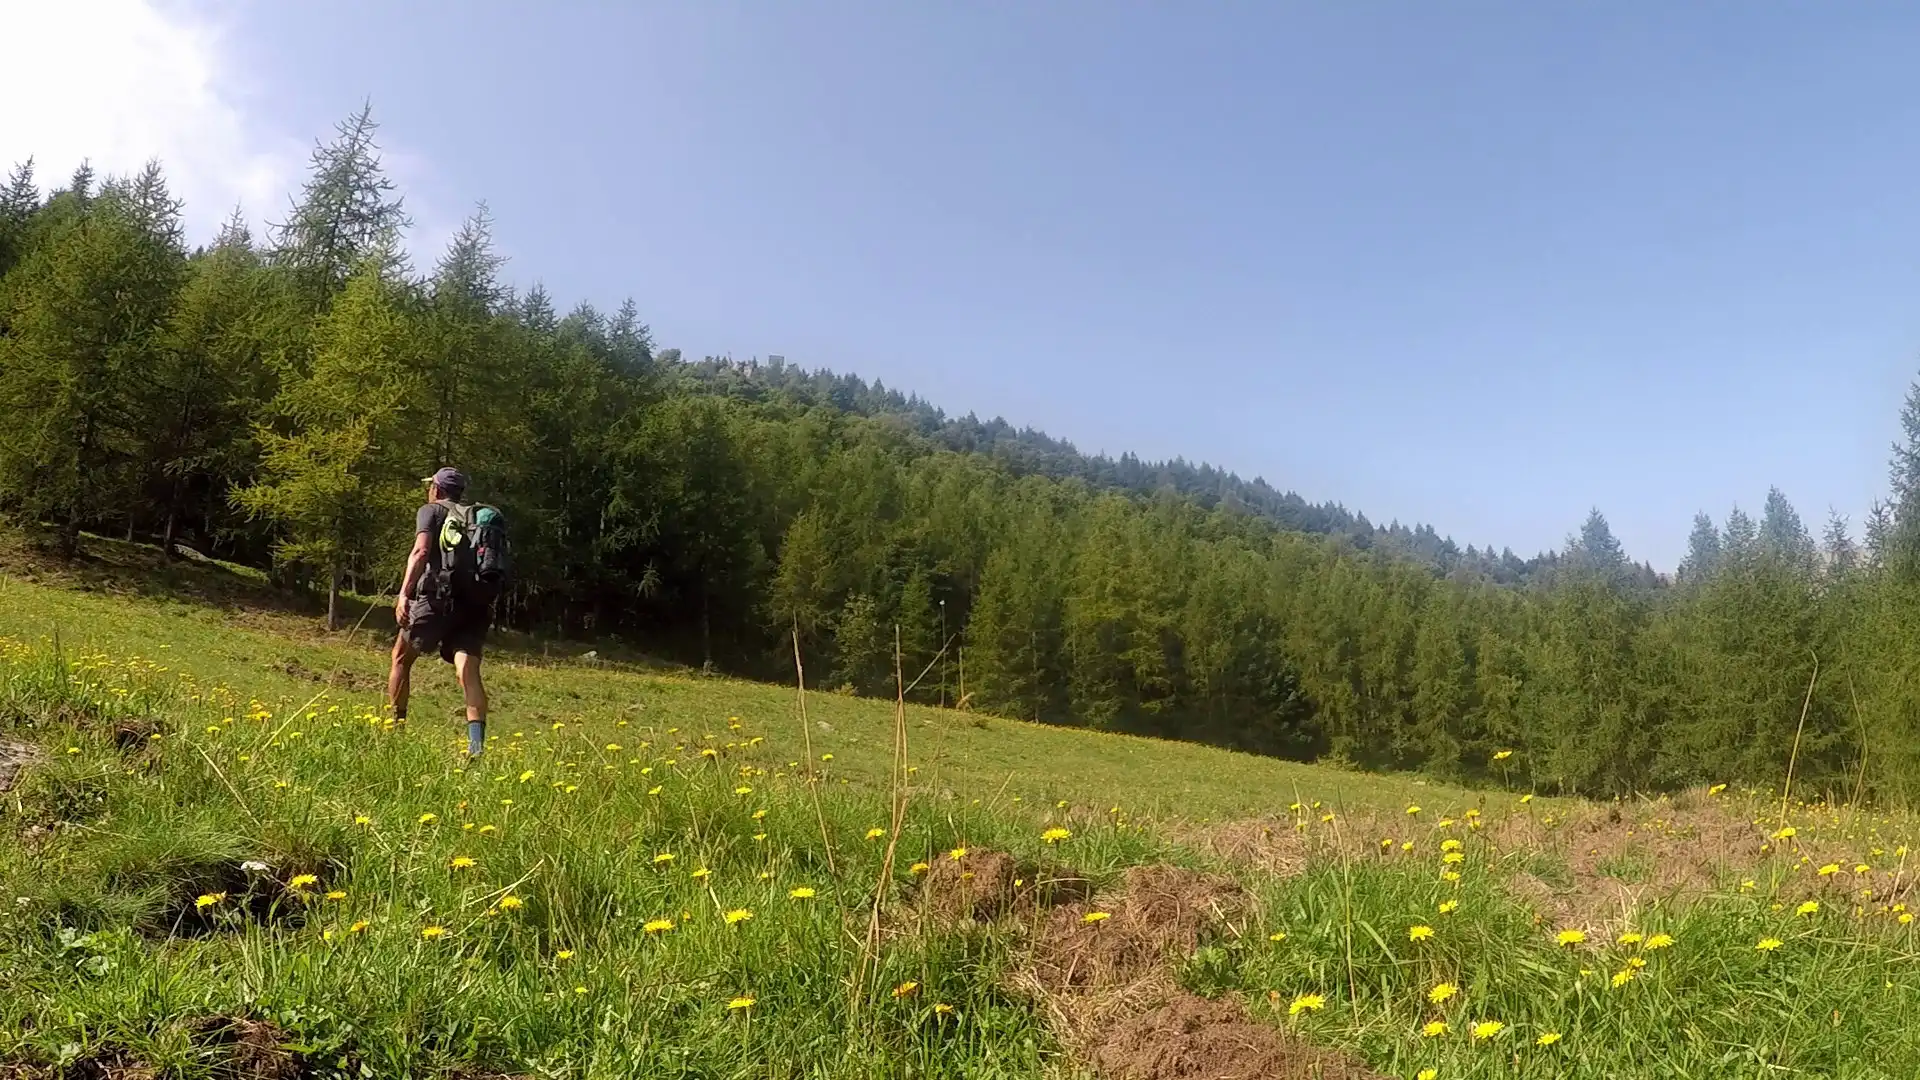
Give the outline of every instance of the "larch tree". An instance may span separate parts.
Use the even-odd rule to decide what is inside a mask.
[[[274,412],[291,427],[291,435],[266,422],[253,429],[262,449],[258,481],[234,492],[235,505],[254,517],[268,519],[280,529],[277,557],[324,573],[327,584],[329,629],[342,627],[341,592],[349,572],[394,569],[416,500],[423,391],[414,352],[417,343],[401,284],[389,278],[390,257],[378,253],[364,261],[313,331],[313,363],[305,376],[284,386],[274,403]]]
[[[143,408],[144,389],[153,378],[161,349],[158,331],[168,320],[184,265],[177,204],[168,193],[158,165],[151,165],[135,178],[107,182],[97,196],[90,193],[91,173],[76,174],[74,185],[54,202],[48,231],[0,286],[0,321],[9,331],[0,341],[0,413],[8,418],[8,437],[0,442],[0,494],[31,516],[55,523],[60,551],[69,556],[77,552],[79,532],[88,521],[130,520],[142,505],[135,480],[145,467],[140,453],[148,419]]]

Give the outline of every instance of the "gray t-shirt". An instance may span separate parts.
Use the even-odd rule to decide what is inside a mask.
[[[439,544],[439,536],[450,509],[446,502],[431,502],[424,505],[416,512],[416,534],[427,534],[429,540],[421,580],[428,580],[442,569],[441,564],[442,553]]]

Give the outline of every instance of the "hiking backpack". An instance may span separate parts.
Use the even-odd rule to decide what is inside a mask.
[[[490,603],[503,591],[510,575],[510,553],[504,515],[495,507],[485,504],[470,504],[449,501],[438,541],[441,557],[442,593],[455,601],[468,600]]]

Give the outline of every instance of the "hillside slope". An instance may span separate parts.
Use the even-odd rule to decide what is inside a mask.
[[[0,780],[1,982],[20,991],[0,1000],[0,1077],[794,1077],[1083,1077],[1167,1080],[1204,1076],[1640,1078],[1725,1075],[1885,1078],[1920,1076],[1920,952],[1911,924],[1913,821],[1838,808],[1714,790],[1656,802],[1596,805],[1329,770],[1197,747],[916,708],[810,693],[803,725],[795,690],[543,651],[511,638],[487,662],[496,710],[489,752],[473,767],[461,760],[457,694],[443,668],[421,671],[409,725],[380,717],[381,633],[315,635],[310,620],[211,599],[218,568],[185,569],[171,586],[126,591],[98,564],[91,577],[0,576],[0,758],[25,764]]]

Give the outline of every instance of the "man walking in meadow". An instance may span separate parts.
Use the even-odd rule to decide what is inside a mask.
[[[470,757],[478,757],[484,749],[487,701],[480,669],[484,641],[491,622],[493,603],[505,581],[508,566],[504,519],[495,507],[466,502],[467,476],[456,468],[444,467],[422,481],[428,485],[427,502],[417,511],[415,536],[395,605],[396,633],[387,696],[396,720],[406,719],[412,665],[420,655],[435,651],[454,667],[465,700]]]

